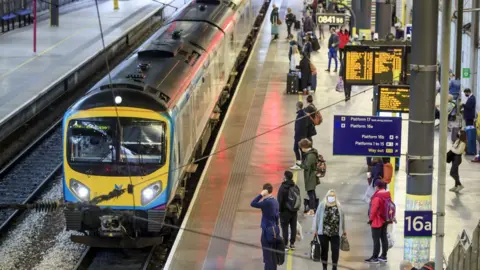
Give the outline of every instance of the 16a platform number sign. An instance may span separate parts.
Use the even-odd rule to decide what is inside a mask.
[[[404,234],[405,237],[432,237],[433,211],[405,211]]]

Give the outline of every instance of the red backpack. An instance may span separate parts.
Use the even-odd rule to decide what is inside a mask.
[[[393,176],[393,167],[391,163],[384,163],[383,166],[383,177],[382,179],[384,183],[389,184],[390,184],[391,181]]]
[[[388,224],[389,223],[393,223],[395,220],[396,211],[396,207],[395,203],[390,199],[392,198],[382,198],[384,205],[383,207],[384,213],[382,216]]]

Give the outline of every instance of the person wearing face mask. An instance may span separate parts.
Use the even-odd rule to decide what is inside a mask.
[[[473,126],[476,112],[476,101],[475,97],[472,93],[471,89],[467,88],[464,91],[465,97],[467,98],[466,103],[462,105],[463,107],[463,114],[466,126]]]
[[[261,242],[263,253],[264,270],[277,270],[277,263],[276,254],[271,250],[275,248],[275,240],[280,235],[279,222],[279,205],[277,201],[273,196],[273,186],[269,183],[263,184],[263,189],[260,194],[255,197],[251,203],[251,207],[261,209],[262,213],[261,224],[262,233],[261,234]]]
[[[459,165],[461,164],[462,160],[462,156],[465,151],[466,151],[467,143],[467,139],[466,132],[462,130],[460,131],[459,131],[457,135],[458,137],[451,147],[450,151],[453,153],[452,164],[450,171],[450,175],[455,181],[455,186],[449,190],[453,192],[458,192],[462,190],[464,188],[460,181],[459,172]]]
[[[315,217],[313,220],[313,229],[315,236],[318,236],[321,244],[321,257],[323,268],[323,270],[327,269],[329,245],[331,246],[332,270],[337,270],[337,266],[339,258],[340,244],[340,236],[346,235],[344,212],[339,202],[338,202],[336,194],[334,190],[329,190],[326,194],[325,198],[320,203],[316,212]]]

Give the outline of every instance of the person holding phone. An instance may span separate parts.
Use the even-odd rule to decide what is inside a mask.
[[[272,250],[274,249],[275,239],[280,236],[279,219],[279,205],[277,200],[273,196],[273,186],[269,183],[263,184],[263,189],[260,194],[255,197],[251,203],[251,207],[258,208],[262,210],[261,227],[262,231],[261,236],[261,243],[263,252],[264,270],[277,270],[277,263],[276,254]]]

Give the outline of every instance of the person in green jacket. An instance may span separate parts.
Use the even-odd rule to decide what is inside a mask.
[[[308,216],[314,216],[317,205],[316,206],[317,197],[315,191],[316,186],[319,184],[319,179],[317,176],[317,172],[316,170],[318,154],[317,150],[312,148],[312,143],[307,139],[302,139],[299,143],[300,148],[304,154],[304,158],[300,166],[304,171],[304,181],[305,189],[308,195],[309,199],[309,211],[305,214]]]

